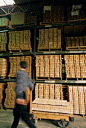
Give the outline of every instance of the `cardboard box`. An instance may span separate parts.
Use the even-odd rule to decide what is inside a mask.
[[[26,23],[36,23],[37,25],[37,16],[29,16],[31,17],[26,17]]]
[[[26,18],[25,13],[13,13],[15,14],[11,14],[11,25],[17,25],[26,23]]]

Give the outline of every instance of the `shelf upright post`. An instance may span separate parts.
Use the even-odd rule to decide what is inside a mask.
[[[34,43],[33,54],[34,52],[33,57],[33,79],[35,85],[36,75],[36,69],[35,65],[36,55],[36,27],[34,27]]]

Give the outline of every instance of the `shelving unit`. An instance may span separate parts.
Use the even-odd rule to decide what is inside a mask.
[[[72,30],[73,28],[72,32],[74,29],[74,27],[77,25],[81,26],[78,28],[81,28],[83,24],[83,29],[85,32],[86,25],[85,25],[86,23],[84,22],[73,22],[71,23],[57,24],[53,25],[37,26],[25,28],[26,29],[22,28],[9,30],[4,30],[0,31],[0,33],[5,32],[13,31],[24,30],[28,30],[33,29],[34,31],[34,44],[33,51],[28,53],[29,52],[21,53],[0,53],[0,57],[2,58],[3,57],[22,56],[28,56],[26,55],[30,56],[29,55],[33,56],[33,79],[32,79],[35,85],[36,82],[44,82],[42,83],[46,82],[44,83],[48,82],[44,80],[45,81],[36,80],[35,63],[36,55],[65,55],[69,54],[67,55],[72,54],[84,54],[86,53],[86,49],[85,51],[55,51],[45,52],[47,51],[41,52],[37,52],[37,48],[36,50],[37,44],[36,46],[37,42],[37,29],[44,28],[49,28],[58,27],[62,27],[64,29],[64,33],[66,28],[67,27],[71,27]],[[77,83],[75,84],[80,83],[85,83],[86,81],[84,80],[78,80],[80,81],[74,80],[63,80],[59,81],[55,81],[54,83]],[[11,82],[16,80],[14,79],[0,79],[0,82],[9,82],[7,81]],[[52,83],[52,81],[47,81],[50,83]]]
[[[80,32],[84,31],[83,32],[84,35],[86,31],[86,25],[85,25],[86,23],[84,22],[74,22],[72,23],[57,24],[53,25],[39,26],[29,27],[24,29],[24,28],[19,29],[5,30],[0,31],[0,33],[5,32],[13,31],[24,30],[32,30],[33,32],[33,37],[34,39],[32,52],[27,52],[23,53],[25,52],[18,53],[20,52],[16,53],[9,53],[7,50],[7,53],[0,53],[0,58],[5,58],[19,56],[32,56],[33,60],[32,58],[32,70],[33,68],[32,72],[33,76],[32,77],[32,81],[34,84],[39,83],[54,84],[72,85],[83,84],[84,87],[86,84],[86,80],[69,80],[65,79],[64,81],[64,79],[60,80],[36,80],[36,67],[35,65],[36,55],[60,55],[64,56],[62,55],[82,54],[86,54],[86,50],[84,51],[68,51],[64,50],[60,51],[51,51],[37,52],[37,49],[38,45],[37,47],[38,42],[37,44],[38,37],[37,33],[39,29],[52,28],[56,27],[61,28],[64,34],[64,36],[66,35],[67,37],[68,32],[70,36],[71,34],[74,35],[73,30],[75,33],[75,29],[77,30],[78,27],[80,28]],[[8,77],[5,79],[0,79],[0,83],[15,82],[15,79],[13,79]],[[69,28],[71,28],[70,31],[69,33]],[[79,26],[77,27],[75,26]],[[63,57],[62,58],[63,60]]]

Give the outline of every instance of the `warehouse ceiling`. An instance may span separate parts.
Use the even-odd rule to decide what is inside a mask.
[[[65,7],[66,8],[73,4],[81,4],[86,2],[84,0],[80,1],[82,0],[71,0],[73,1],[67,0],[14,0],[16,4],[12,6],[8,6],[1,8],[0,6],[0,17],[6,17],[10,19],[11,21],[11,13],[21,12],[25,12],[26,17],[33,16],[37,16],[38,20],[38,22],[42,22],[43,20],[43,6],[46,5],[64,5]]]

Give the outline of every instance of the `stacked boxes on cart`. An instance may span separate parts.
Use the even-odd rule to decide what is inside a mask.
[[[51,28],[47,29],[39,29],[39,39],[38,50],[43,49],[61,49],[61,29],[55,28]]]
[[[58,21],[64,21],[64,6],[58,5],[60,6],[56,6],[52,5],[50,6],[44,6],[43,11],[43,22],[52,22],[55,21],[53,22]]]
[[[36,58],[36,75],[37,79],[39,76],[40,78],[43,77],[48,79],[53,78],[62,78],[62,72],[61,74],[62,70],[62,64],[61,55],[37,55]]]
[[[62,85],[60,84],[45,84],[39,83],[39,84],[37,83],[35,87],[35,99],[32,104],[32,110],[35,111],[53,112],[66,113],[73,114],[73,107],[72,107],[70,102],[68,102],[65,100],[63,100],[63,96]]]
[[[81,86],[68,86],[68,98],[69,102],[71,102],[72,107],[73,105],[73,113],[76,114],[86,115],[86,87],[84,86],[85,87]]]
[[[65,55],[64,58],[65,62],[65,66],[66,78],[86,78],[86,54],[82,54],[78,55]]]

